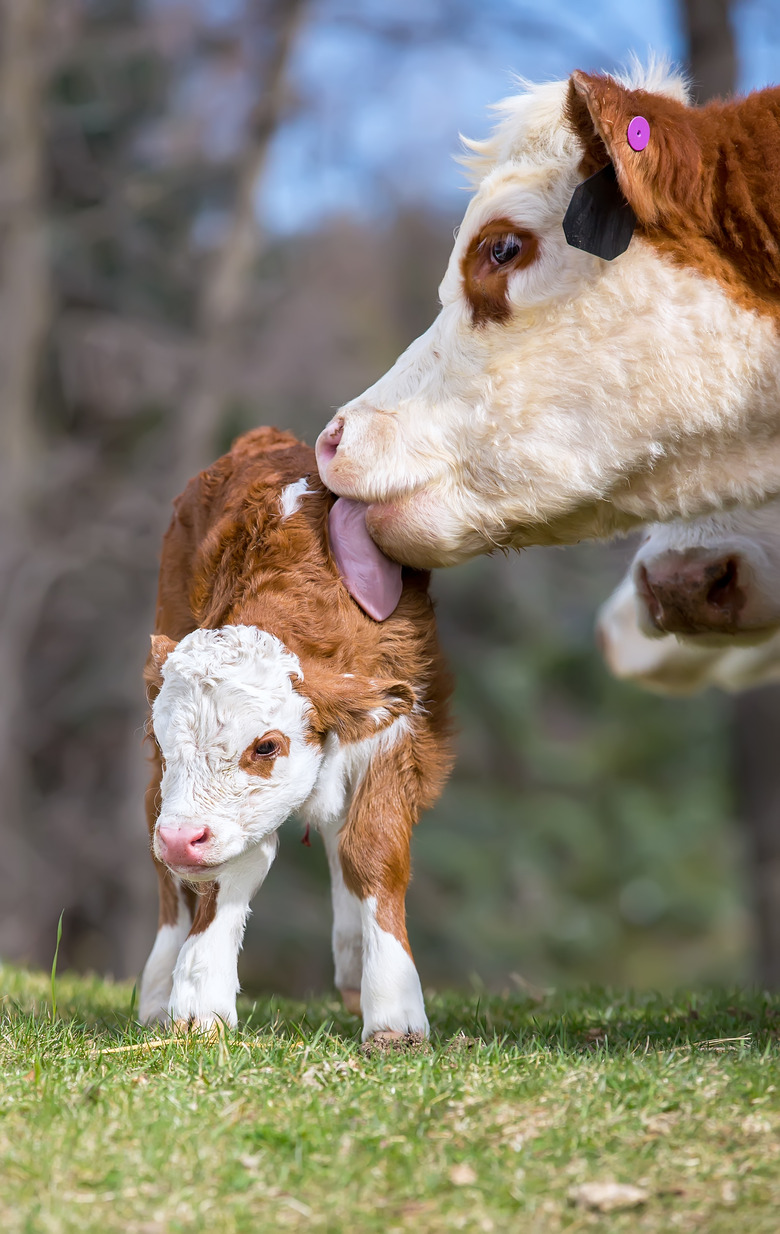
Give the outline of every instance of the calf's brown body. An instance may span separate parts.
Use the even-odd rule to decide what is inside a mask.
[[[300,661],[304,676],[299,688],[313,707],[312,741],[327,742],[331,733],[343,744],[362,739],[350,720],[349,697],[366,679],[393,680],[410,695],[405,732],[386,748],[378,749],[353,797],[339,838],[338,853],[344,885],[361,901],[376,897],[376,920],[411,956],[405,923],[405,896],[410,870],[409,844],[412,826],[440,792],[452,762],[448,708],[450,682],[439,650],[427,573],[405,570],[402,597],[394,614],[381,624],[363,614],[342,585],[328,545],[327,519],[334,498],[318,480],[314,452],[287,433],[264,427],[238,438],[229,452],[191,481],[174,503],[174,515],[163,542],[155,630],[176,643],[195,629],[253,625],[277,637]],[[200,897],[180,884],[158,860],[161,926],[175,924],[182,910],[193,920],[191,935],[207,927],[216,909],[215,883],[206,884]],[[151,837],[160,811],[161,758],[155,744],[152,777],[145,799]],[[151,654],[145,675],[153,698],[159,683],[159,668]],[[283,490],[306,477],[306,491],[282,501]],[[345,1000],[355,1007],[357,992],[344,990]]]

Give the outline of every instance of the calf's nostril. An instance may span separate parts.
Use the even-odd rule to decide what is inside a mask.
[[[189,845],[193,847],[207,843],[211,836],[210,828],[204,826],[199,832],[191,837],[189,841]]]

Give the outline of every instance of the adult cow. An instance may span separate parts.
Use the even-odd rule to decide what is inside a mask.
[[[681,76],[656,63],[617,78],[575,72],[569,81],[527,87],[501,105],[503,118],[490,139],[473,145],[468,163],[477,182],[440,289],[442,308],[436,321],[374,386],[339,411],[318,439],[318,460],[322,478],[334,492],[368,503],[368,527],[380,546],[403,563],[427,567],[452,564],[494,547],[568,543],[627,530],[637,523],[700,515],[729,503],[756,504],[780,488],[780,88],[692,108]],[[590,251],[568,244],[562,225],[568,210],[567,234]],[[580,193],[577,186],[601,170]]]

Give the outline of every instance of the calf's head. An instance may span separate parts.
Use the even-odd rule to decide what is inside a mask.
[[[766,285],[779,249],[770,236],[761,250],[751,193],[773,210],[762,176],[778,159],[762,146],[777,131],[780,91],[709,109],[689,108],[681,78],[656,65],[619,79],[575,73],[570,81],[530,87],[501,106],[502,121],[488,142],[474,144],[470,164],[478,186],[463,219],[440,291],[441,314],[375,385],[340,410],[318,438],[318,461],[323,481],[338,494],[368,503],[368,528],[382,549],[403,563],[420,567],[448,565],[497,546],[564,543],[611,534],[638,523],[697,516],[731,501],[749,504],[780,488],[780,434],[776,411],[780,386],[780,342]],[[579,182],[610,163],[638,224],[626,251],[610,261],[568,245],[562,222]],[[647,145],[628,140],[636,116],[650,124]],[[731,150],[729,185],[717,173]],[[719,219],[736,219],[733,245]],[[720,199],[733,187],[734,202]]]
[[[214,630],[198,629],[176,644],[163,636],[153,636],[147,679],[158,691],[152,705],[152,728],[164,760],[160,810],[153,841],[154,854],[179,875],[195,882],[217,878],[227,863],[237,860],[255,843],[276,830],[312,793],[323,761],[328,734],[348,744],[371,737],[411,710],[415,699],[409,684],[335,673],[318,664],[305,665],[274,636],[252,626],[229,626]]]

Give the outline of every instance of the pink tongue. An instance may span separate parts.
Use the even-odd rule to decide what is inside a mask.
[[[366,504],[344,498],[338,498],[331,509],[329,516],[329,533],[331,549],[344,585],[363,610],[375,620],[382,621],[391,615],[400,600],[402,589],[402,567],[386,557],[372,540],[366,528]]]

